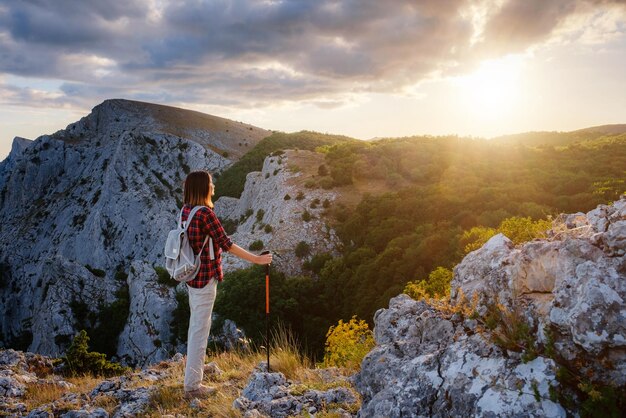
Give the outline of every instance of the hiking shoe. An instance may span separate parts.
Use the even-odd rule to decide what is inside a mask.
[[[207,398],[214,394],[216,392],[216,388],[202,385],[200,385],[197,389],[190,391],[185,391],[185,398],[188,399],[198,398],[200,399]]]

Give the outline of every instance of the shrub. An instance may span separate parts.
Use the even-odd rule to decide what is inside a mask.
[[[315,187],[316,186],[316,182],[314,180],[310,179],[305,182],[305,187],[310,189]]]
[[[254,251],[259,251],[263,249],[264,248],[264,244],[262,240],[257,240],[253,242],[252,242],[249,247],[249,250]]]
[[[116,355],[119,337],[127,321],[130,308],[130,300],[129,289],[125,281],[120,288],[115,293],[116,298],[111,304],[99,306],[97,314],[98,325],[91,330],[87,330],[92,334],[92,348],[110,357]]]
[[[295,255],[300,258],[304,257],[310,254],[311,247],[308,243],[304,241],[300,241],[296,246],[295,251]]]
[[[540,220],[534,221],[529,217],[510,217],[501,221],[497,229],[481,226],[474,227],[469,230],[464,232],[461,238],[461,245],[463,245],[464,252],[468,253],[481,247],[492,237],[498,233],[502,233],[516,245],[538,238],[545,238],[545,233],[552,225],[550,220]]]
[[[552,224],[550,220],[540,220],[534,221],[529,217],[522,218],[520,217],[512,217],[503,220],[497,230],[502,233],[510,239],[516,244],[518,244],[532,240],[536,238],[545,238],[546,236],[545,232],[550,229]]]
[[[267,224],[264,227],[264,232],[267,233],[271,233],[273,229],[271,225]]]
[[[327,167],[323,164],[318,167],[318,173],[320,176],[324,176],[328,175],[328,171]]]
[[[403,293],[407,294],[415,300],[419,300],[427,298],[440,298],[449,296],[450,292],[450,285],[453,275],[452,271],[443,267],[438,267],[430,273],[427,280],[418,280],[407,283]]]
[[[312,218],[311,214],[307,211],[309,210],[305,210],[302,215],[302,220],[306,222],[309,222]]]
[[[304,193],[301,191],[299,191],[296,197],[296,200],[299,201],[304,199]]]
[[[316,198],[311,202],[310,207],[310,208],[315,209],[320,203],[320,199],[318,198]]]
[[[89,338],[85,330],[81,330],[76,336],[62,359],[65,365],[64,371],[65,375],[74,376],[85,374],[90,374],[94,376],[103,376],[108,377],[122,374],[130,370],[130,369],[106,360],[106,355],[101,353],[93,352],[88,352],[89,344]]]
[[[287,193],[284,197],[284,200],[290,200],[291,198],[292,197],[288,194]]]
[[[320,253],[322,254],[317,254],[312,257],[311,260],[307,260],[303,265],[304,268],[313,272],[319,275],[326,262],[334,258],[330,254],[326,253]]]
[[[326,190],[332,189],[334,186],[334,182],[331,178],[327,177],[323,177],[325,178],[321,178],[318,183],[320,187]]]
[[[88,264],[84,266],[93,274],[98,277],[100,277],[102,278],[106,276],[106,272],[104,270],[93,268]]]
[[[482,226],[478,226],[470,229],[471,230],[464,231],[461,237],[460,242],[463,247],[463,250],[465,254],[476,250],[483,246],[487,241],[497,233],[495,229],[487,227]]]
[[[237,229],[239,223],[235,220],[229,219],[225,219],[221,221],[221,223],[227,235],[231,235],[235,233]]]
[[[172,279],[170,275],[167,270],[163,267],[159,266],[152,266],[155,271],[157,275],[157,281],[159,284],[166,285],[172,287],[178,286],[176,285],[179,283]]]
[[[331,203],[330,203],[329,199],[325,199],[323,203],[322,204],[323,208],[327,209],[329,208]]]
[[[361,361],[364,357],[375,345],[373,335],[367,324],[364,320],[358,320],[354,315],[349,322],[344,322],[341,319],[336,326],[331,326],[328,331],[326,337],[324,360],[325,367],[345,367],[352,370],[359,370]]]
[[[256,218],[257,222],[261,222],[263,219],[265,212],[263,209],[259,209],[256,214]]]
[[[187,341],[187,333],[189,325],[190,310],[187,292],[181,291],[176,291],[175,298],[177,303],[176,307],[172,312],[172,321],[170,322],[171,340],[172,345],[176,345],[178,340],[183,343]]]
[[[120,268],[120,269],[117,270],[115,274],[115,279],[118,281],[122,282],[126,282],[128,275],[124,270]]]

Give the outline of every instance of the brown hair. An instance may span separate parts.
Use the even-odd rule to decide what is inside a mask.
[[[206,206],[213,208],[213,203],[211,199],[212,189],[212,177],[210,173],[206,171],[195,171],[188,174],[184,183],[184,204],[192,206]]]

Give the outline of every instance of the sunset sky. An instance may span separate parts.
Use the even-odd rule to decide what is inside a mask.
[[[91,108],[107,98],[129,98],[192,109],[281,131],[312,130],[349,135],[359,138],[421,134],[452,134],[486,137],[535,130],[573,130],[600,124],[626,123],[626,1],[513,0],[387,0],[188,0],[0,0],[0,160],[8,154],[14,135],[31,138],[56,131],[87,114]]]

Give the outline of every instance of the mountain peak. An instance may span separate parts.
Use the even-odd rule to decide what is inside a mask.
[[[221,154],[227,153],[231,159],[236,160],[252,148],[262,139],[270,135],[271,131],[248,124],[196,111],[164,105],[118,98],[106,100],[93,108],[91,113],[77,122],[69,125],[64,132],[72,137],[81,136],[85,131],[96,132],[105,129],[115,134],[125,131],[139,130],[143,132],[164,133],[191,140]]]

